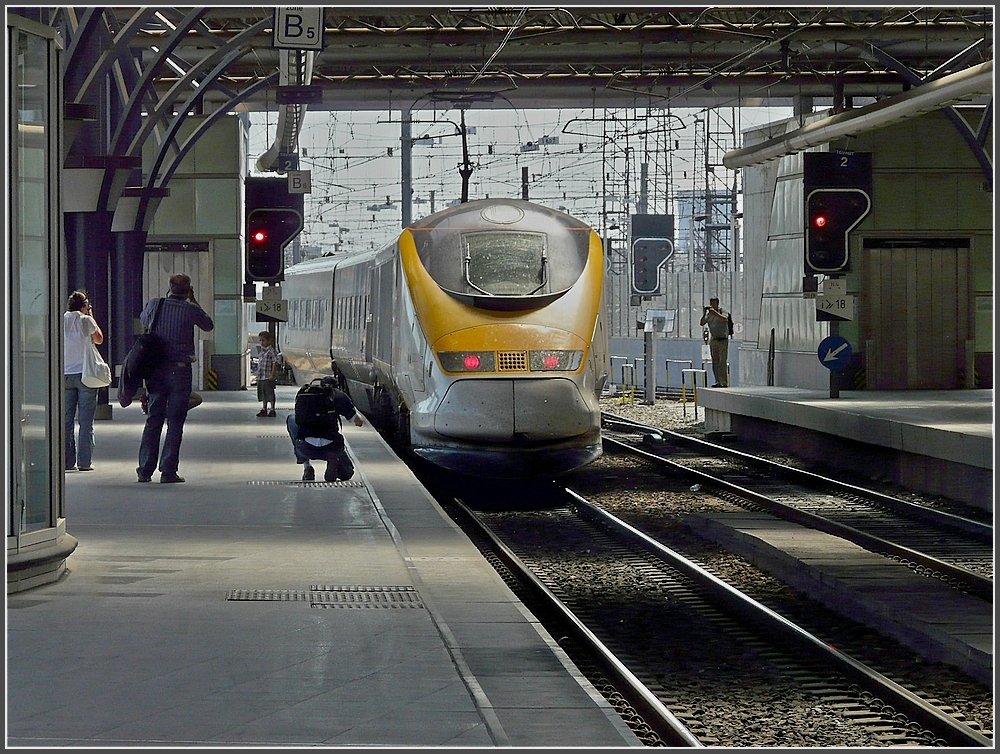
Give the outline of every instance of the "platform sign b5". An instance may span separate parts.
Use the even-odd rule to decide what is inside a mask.
[[[310,7],[303,7],[280,7],[274,9],[274,17],[272,47],[282,49],[323,50],[323,8],[318,6]]]

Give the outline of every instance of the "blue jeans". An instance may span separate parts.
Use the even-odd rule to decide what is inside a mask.
[[[78,465],[85,468],[91,466],[94,442],[93,427],[98,398],[98,389],[83,385],[81,373],[64,375],[64,402],[65,406],[64,423],[65,446],[64,451],[65,468],[71,468]],[[79,444],[76,440],[75,425],[77,417],[79,421]]]
[[[286,428],[291,439],[296,460],[298,464],[303,464],[308,460],[326,460],[328,464],[335,464],[336,478],[340,480],[349,480],[354,474],[354,466],[347,452],[342,438],[328,445],[320,447],[311,444],[299,437],[299,428],[294,417],[294,412],[286,416]]]
[[[179,452],[192,389],[192,368],[190,364],[182,366],[172,362],[158,368],[146,382],[148,397],[148,412],[140,444],[138,474],[147,477],[151,476],[159,461],[159,469],[162,474],[176,474],[179,466]],[[164,420],[168,426],[161,451],[160,439]]]

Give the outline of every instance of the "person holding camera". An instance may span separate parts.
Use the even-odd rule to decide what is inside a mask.
[[[178,473],[180,444],[193,388],[192,365],[195,360],[194,326],[208,332],[214,329],[213,319],[197,304],[189,275],[175,274],[169,278],[169,295],[161,300],[155,331],[165,344],[165,358],[146,381],[148,412],[139,448],[138,482],[149,482],[159,461],[160,483],[180,483],[185,481]],[[148,301],[139,317],[143,326],[149,328],[154,318],[159,298]],[[161,453],[160,440],[164,420],[168,426]]]
[[[65,438],[64,456],[65,470],[91,471],[94,440],[94,420],[98,399],[98,388],[90,388],[82,382],[83,374],[84,353],[90,342],[96,345],[104,343],[104,334],[96,320],[87,293],[78,289],[69,296],[66,310],[63,315],[64,414]],[[75,423],[79,421],[79,442],[76,441]]]
[[[315,470],[310,460],[326,460],[324,480],[329,482],[350,480],[355,469],[345,446],[345,442],[340,430],[340,416],[359,427],[365,424],[349,395],[336,387],[336,379],[332,376],[325,376],[319,382],[319,387],[315,387],[315,382],[306,384],[300,389],[296,399],[296,409],[286,417],[286,427],[290,437],[297,464],[304,465],[302,481],[315,481]],[[318,402],[324,410],[318,415],[309,411],[308,406],[314,406]],[[315,401],[300,401],[299,396],[308,393],[316,397]],[[307,416],[313,419],[306,423]],[[295,414],[300,413],[298,421]]]
[[[720,307],[720,300],[716,297],[711,297],[708,306],[703,307],[703,315],[699,324],[708,327],[709,335],[709,344],[715,382],[711,387],[728,387],[728,341],[730,334],[730,318],[727,312]]]

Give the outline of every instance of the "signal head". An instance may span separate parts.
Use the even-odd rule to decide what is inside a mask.
[[[303,216],[295,209],[269,207],[254,209],[247,214],[247,232],[246,263],[247,276],[251,280],[275,281],[281,278],[284,270],[284,247],[299,233],[303,226]]]
[[[846,187],[825,187],[812,190],[805,199],[806,216],[805,241],[805,270],[810,273],[827,273],[844,271],[849,265],[849,247],[848,235],[869,213],[871,206],[871,196],[861,189]]]

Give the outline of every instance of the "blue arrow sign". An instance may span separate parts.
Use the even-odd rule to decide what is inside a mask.
[[[850,344],[843,336],[829,336],[821,341],[818,348],[818,357],[822,365],[827,368],[833,370],[837,370],[845,368],[848,364],[852,353],[852,349]]]

